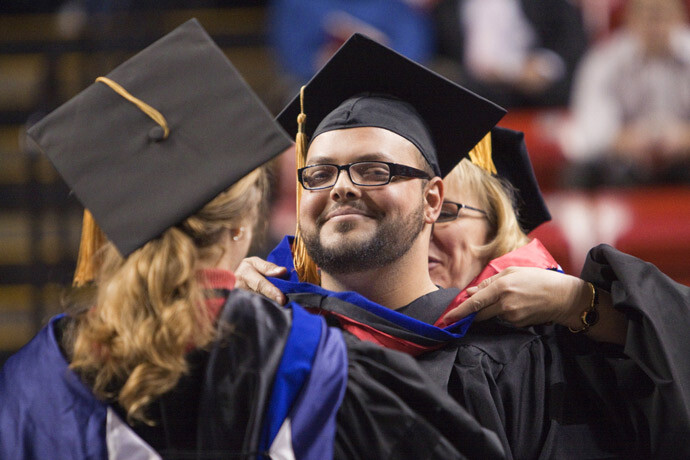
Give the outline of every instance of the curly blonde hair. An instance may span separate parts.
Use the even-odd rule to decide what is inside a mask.
[[[487,261],[503,255],[527,244],[530,240],[519,224],[513,201],[514,193],[511,185],[497,177],[491,174],[464,158],[444,179],[448,187],[469,188],[476,192],[479,200],[478,206],[487,212],[487,218],[489,225],[488,243],[474,248],[476,257],[486,258]]]
[[[95,289],[89,300],[90,308],[76,314],[68,333],[70,346],[66,347],[71,355],[71,368],[81,375],[99,398],[117,401],[125,410],[130,422],[139,421],[153,425],[146,415],[147,406],[174,387],[188,368],[185,356],[193,348],[203,348],[213,339],[215,328],[214,321],[205,310],[202,289],[197,280],[198,268],[211,265],[222,257],[223,251],[218,243],[225,230],[238,227],[250,217],[254,222],[266,207],[269,183],[266,168],[258,168],[208,203],[198,212],[144,245],[126,258],[122,258],[114,246],[108,242],[100,252]]]

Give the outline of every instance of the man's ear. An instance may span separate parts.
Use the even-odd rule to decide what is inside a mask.
[[[440,213],[444,197],[444,185],[442,180],[439,176],[431,178],[425,187],[424,194],[425,205],[424,214],[424,219],[425,223],[434,224]]]

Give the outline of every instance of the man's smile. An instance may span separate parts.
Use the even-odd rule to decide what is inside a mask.
[[[317,224],[322,225],[326,222],[331,220],[336,221],[358,218],[375,218],[373,214],[358,207],[347,205],[349,206],[339,206],[330,210],[323,216],[319,218]]]

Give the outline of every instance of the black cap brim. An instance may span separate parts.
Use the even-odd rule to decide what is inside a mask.
[[[511,184],[515,191],[516,199],[516,208],[520,225],[527,233],[543,223],[549,221],[551,217],[538,184],[526,147],[523,133],[505,128],[495,127],[491,132],[492,158],[497,171],[497,175]]]

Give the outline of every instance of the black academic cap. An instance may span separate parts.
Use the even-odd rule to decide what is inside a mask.
[[[545,203],[533,170],[524,140],[524,133],[500,127],[494,127],[491,132],[492,157],[498,176],[510,183],[515,190],[517,211],[520,224],[524,231],[529,232],[544,222],[551,220],[551,216]]]
[[[318,128],[319,133],[329,130],[365,126],[374,126],[390,130],[406,138],[416,145],[438,175],[445,176],[490,130],[506,112],[496,105],[378,43],[360,34],[354,34],[307,84],[304,91],[305,134],[311,138]],[[278,116],[278,121],[291,135],[297,132],[297,118],[300,113],[300,98],[298,94]],[[410,112],[410,108],[421,117],[422,123]],[[382,97],[390,102],[376,101]],[[325,118],[326,126],[320,125]]]
[[[126,92],[159,112],[167,122],[169,133],[166,139],[158,122],[101,80],[93,84],[29,129],[28,134],[47,155],[71,189],[124,257],[194,213],[220,193],[250,172],[289,147],[291,141],[221,51],[196,20],[192,19],[125,62],[106,76],[109,80],[122,86]]]

